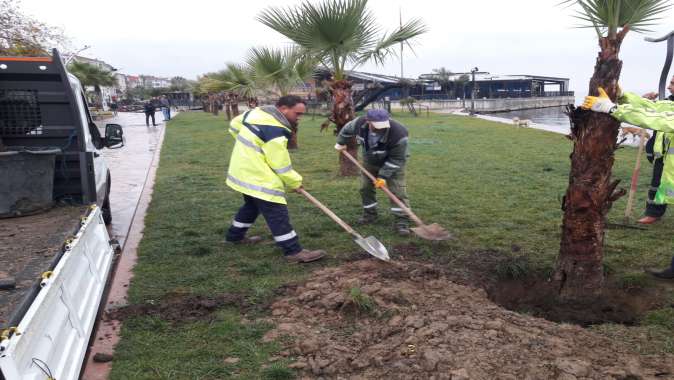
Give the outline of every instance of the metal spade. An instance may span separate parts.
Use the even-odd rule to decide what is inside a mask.
[[[349,225],[346,223],[329,209],[305,190],[299,187],[296,191],[306,197],[309,201],[320,209],[334,221],[354,237],[354,242],[360,246],[364,250],[371,255],[383,261],[389,261],[390,259],[388,252],[385,246],[379,241],[375,237],[371,236],[364,238]]]

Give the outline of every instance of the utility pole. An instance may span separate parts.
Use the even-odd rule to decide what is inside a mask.
[[[403,43],[401,40],[400,45],[400,78],[402,79],[404,78],[403,74]],[[401,6],[399,9],[399,21],[400,29],[402,29],[402,15]]]
[[[475,97],[476,93],[475,76],[476,73],[479,69],[475,67],[471,70],[472,77],[472,81],[471,102],[471,108],[470,115],[474,115],[475,113]]]

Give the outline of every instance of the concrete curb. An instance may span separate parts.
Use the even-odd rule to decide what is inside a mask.
[[[152,195],[166,128],[165,126],[161,131],[158,144],[153,156],[138,204],[121,254],[111,284],[104,310],[106,312],[117,307],[125,305],[127,301],[128,286],[133,276],[133,269],[137,261],[137,249],[142,238],[145,225],[144,221]],[[121,322],[116,320],[101,320],[92,344],[89,350],[82,374],[82,380],[102,380],[108,378],[112,367],[112,362],[94,362],[93,358],[97,354],[114,355],[114,349],[120,339]]]

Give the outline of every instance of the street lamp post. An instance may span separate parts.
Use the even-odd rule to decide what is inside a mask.
[[[89,45],[85,45],[82,48],[72,53],[66,60],[64,64],[67,66],[74,57],[81,52],[90,48],[92,47]]]
[[[476,66],[475,68],[471,69],[472,78],[472,82],[471,103],[471,108],[470,115],[474,115],[475,113],[475,97],[476,93],[475,76],[476,72],[479,70]]]

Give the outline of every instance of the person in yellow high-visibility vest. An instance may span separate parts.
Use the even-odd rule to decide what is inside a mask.
[[[599,87],[599,96],[587,96],[581,107],[585,109],[589,109],[596,112],[607,113],[620,122],[624,122],[644,128],[655,130],[659,132],[670,133],[674,132],[674,101],[665,100],[656,102],[643,98],[631,93],[618,94],[618,104],[613,103],[603,88]],[[655,204],[674,204],[674,159],[665,159],[662,175],[654,200]],[[674,279],[674,257],[670,268],[663,270],[647,270],[650,274],[663,279]]]
[[[229,187],[243,194],[244,204],[235,215],[226,237],[226,241],[239,244],[246,243],[256,243],[262,240],[259,236],[245,237],[246,232],[252,225],[259,214],[263,215],[277,244],[283,251],[287,261],[304,263],[320,259],[326,255],[324,251],[303,249],[289,219],[286,197],[286,188],[293,191],[302,187],[302,176],[293,169],[287,148],[287,144],[291,134],[291,127],[296,127],[306,108],[304,101],[298,96],[288,95],[280,98],[275,106],[265,106],[254,108],[231,120],[229,131],[236,141],[231,156],[226,182]]]

